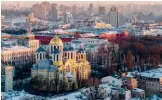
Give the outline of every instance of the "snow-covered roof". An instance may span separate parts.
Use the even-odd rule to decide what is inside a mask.
[[[141,71],[140,76],[151,78],[162,78],[162,68],[156,68],[158,69],[153,69],[148,71],[142,72]]]
[[[6,100],[12,100],[10,99],[15,100],[19,100],[31,97],[35,96],[22,91],[21,92],[17,91],[12,91],[14,92],[10,92],[11,95],[8,94],[8,92],[1,92],[3,95],[5,99]],[[18,95],[13,94],[16,93]],[[12,97],[10,96],[12,95]]]
[[[101,79],[102,84],[103,83],[107,83],[120,86],[122,85],[122,80],[120,79],[115,78],[111,76],[108,76]]]
[[[144,92],[144,90],[137,88],[135,88],[131,91],[136,92]]]
[[[42,34],[53,33],[51,31],[47,30],[43,31],[39,31],[35,33],[38,33]]]
[[[129,77],[134,77],[134,74],[133,76],[131,72],[128,72],[126,76]]]
[[[81,34],[81,37],[93,37],[98,36],[96,34],[92,33],[84,33],[86,34]]]
[[[2,51],[15,50],[26,49],[30,49],[28,47],[22,46],[14,46],[10,47],[2,47]]]
[[[119,34],[119,32],[115,31],[108,31],[104,33],[102,33],[107,35],[112,34]]]
[[[81,92],[76,92],[74,93],[73,93],[66,95],[58,97],[51,99],[49,100],[67,100],[65,99],[70,100],[77,100],[76,96],[81,95]]]
[[[77,29],[68,29],[63,31],[67,32],[77,32],[79,30]]]
[[[1,32],[2,37],[4,35],[11,36],[11,35],[7,33]]]
[[[64,34],[66,32],[64,30],[60,29],[54,29],[54,32],[60,34]]]

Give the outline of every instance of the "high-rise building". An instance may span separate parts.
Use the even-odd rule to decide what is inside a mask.
[[[74,4],[72,8],[72,14],[73,18],[76,18],[78,14],[78,12],[76,4]]]
[[[68,8],[64,5],[60,5],[59,8],[59,10],[64,12],[68,10],[65,8]]]
[[[45,5],[41,4],[34,4],[31,9],[31,12],[33,12],[36,18],[43,19],[43,20],[48,19],[48,14],[47,7]]]
[[[70,22],[70,18],[71,16],[70,12],[65,12],[64,15],[64,23],[69,23]]]
[[[49,11],[51,6],[51,4],[49,2],[45,1],[46,2],[42,2],[41,5],[45,6],[47,11]]]
[[[98,14],[101,15],[105,15],[105,11],[106,11],[104,6],[99,6],[98,10]]]
[[[46,2],[42,2],[41,5],[45,7],[45,19],[48,20],[49,18],[50,11],[51,7],[51,4],[49,2],[45,1]]]
[[[14,73],[13,66],[6,66],[5,69],[5,91],[13,90],[13,78],[14,74],[13,71]]]
[[[118,27],[119,25],[119,12],[117,7],[113,6],[114,7],[111,7],[109,14],[109,23],[114,27]]]
[[[89,13],[93,13],[93,4],[91,4],[93,3],[89,4]]]
[[[58,5],[56,4],[51,4],[50,16],[50,20],[53,21],[57,21],[59,17],[59,12]]]
[[[5,17],[4,15],[1,15],[1,25],[4,25],[5,21],[4,23]]]

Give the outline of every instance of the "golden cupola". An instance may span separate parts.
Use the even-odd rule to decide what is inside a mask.
[[[63,45],[63,43],[61,39],[57,36],[53,36],[55,37],[51,39],[49,45]]]

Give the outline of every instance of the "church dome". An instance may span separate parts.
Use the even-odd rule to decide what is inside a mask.
[[[53,54],[60,54],[59,48],[58,50],[56,47],[52,53]]]
[[[38,63],[38,69],[49,69],[50,65],[50,63],[48,59],[41,59]]]
[[[69,48],[69,51],[73,51],[74,49],[71,45]]]
[[[55,66],[51,65],[50,64],[49,71],[50,72],[55,72],[57,69]]]
[[[45,52],[45,50],[41,47],[40,47],[35,51],[38,52]]]
[[[74,48],[71,46],[65,46],[63,50],[64,51],[74,51]]]
[[[77,53],[85,53],[85,50],[82,48],[80,48]]]
[[[63,45],[62,40],[57,36],[53,36],[55,37],[51,39],[49,45]]]
[[[63,49],[63,51],[68,51],[68,47],[66,45]]]

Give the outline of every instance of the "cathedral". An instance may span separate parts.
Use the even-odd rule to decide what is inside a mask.
[[[62,40],[59,37],[55,36],[54,37],[47,46],[43,47],[39,47],[36,52],[35,55],[36,62],[33,66],[31,70],[32,82],[33,89],[34,88],[38,90],[56,92],[77,89],[78,87],[78,83],[89,78],[91,70],[91,67],[89,63],[86,59],[86,53],[84,49],[82,48],[81,48],[77,51],[71,46],[69,45],[64,47],[63,44]]]

